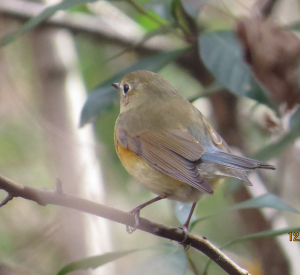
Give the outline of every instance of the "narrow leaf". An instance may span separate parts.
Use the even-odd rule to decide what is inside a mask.
[[[223,246],[222,245],[222,249],[226,248],[236,243],[253,239],[263,238],[268,237],[275,237],[280,235],[287,234],[290,232],[298,232],[300,231],[300,227],[296,228],[289,228],[277,230],[269,230],[263,231],[256,233],[245,235],[232,240]]]
[[[112,252],[104,254],[97,256],[90,257],[77,261],[71,263],[62,268],[57,274],[58,275],[64,275],[69,273],[75,270],[81,270],[94,269],[103,265],[107,263],[111,262],[134,252],[139,251],[136,249],[132,250],[131,250],[119,252]]]
[[[298,108],[293,114],[290,118],[289,123],[290,128],[296,130],[294,131],[298,131],[294,134],[296,135],[300,135],[300,107],[298,107]]]
[[[261,195],[261,196],[250,199],[246,201],[235,204],[228,208],[227,210],[240,209],[258,208],[262,208],[266,207],[284,211],[296,213],[300,213],[298,211],[287,204],[279,197],[273,194],[268,193],[268,194]]]
[[[226,211],[230,211],[238,209],[243,209],[262,208],[266,207],[279,210],[284,211],[295,213],[299,213],[300,212],[287,204],[280,198],[278,196],[269,193],[238,203],[206,216],[200,218],[195,220],[191,223],[190,228],[191,230],[200,222],[213,217],[214,216],[225,212]]]
[[[202,33],[199,37],[199,50],[202,60],[218,81],[226,87],[232,92],[239,96],[246,96],[266,105],[270,105],[268,100],[263,91],[253,78],[250,70],[244,62],[241,49],[237,39],[232,31],[218,31],[216,32],[212,32]]]
[[[220,248],[222,250],[229,247],[236,243],[243,241],[247,241],[247,240],[263,238],[270,237],[276,237],[284,234],[288,234],[291,232],[298,232],[300,231],[300,227],[298,228],[289,228],[277,230],[268,230],[242,236],[239,237],[227,243]],[[207,263],[205,267],[204,274],[208,274],[208,270],[210,265],[212,262],[211,258]]]
[[[203,221],[211,218],[218,214],[222,213],[225,210],[221,210],[221,211],[210,214],[194,220],[195,221],[191,222],[189,229],[189,231],[192,231],[197,224]]]
[[[271,159],[272,158],[279,156],[282,151],[290,144],[294,142],[297,138],[292,132],[289,132],[278,141],[269,145],[262,149],[252,156],[252,158],[257,159],[264,161],[267,161]]]
[[[300,22],[298,21],[294,23],[289,26],[286,27],[289,29],[295,31],[299,31],[300,29]]]
[[[175,60],[179,55],[183,53],[186,49],[177,50],[168,52],[164,52],[154,55],[140,59],[135,63],[130,66],[124,70],[118,73],[111,78],[96,87],[88,96],[81,113],[80,125],[81,127],[88,123],[92,122],[97,116],[101,115],[107,111],[119,97],[118,92],[110,84],[121,80],[121,78],[127,74],[136,70],[147,70],[157,72],[165,66]]]
[[[133,269],[126,273],[126,275],[141,275],[139,274],[148,275],[171,275],[169,274],[176,275],[185,275],[187,268],[187,260],[186,253],[182,250],[173,250],[173,252],[156,254],[137,266]]]
[[[92,92],[88,94],[88,97],[85,103],[81,112],[80,125],[80,127],[82,127],[86,124],[93,122],[96,117],[102,115],[112,109],[113,106],[118,102],[119,96],[118,92],[110,85],[103,85],[102,87],[98,87],[96,91],[92,91]]]

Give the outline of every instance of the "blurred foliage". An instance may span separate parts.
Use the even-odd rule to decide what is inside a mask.
[[[265,194],[239,203],[236,203],[232,205],[225,208],[219,208],[218,211],[212,214],[196,219],[195,214],[193,220],[191,220],[191,231],[198,223],[217,215],[224,214],[225,211],[229,211],[241,209],[267,208],[271,208],[273,209],[295,213],[299,214],[299,211],[285,203],[282,199],[277,196],[273,194]],[[191,205],[187,204],[177,203],[177,208],[176,215],[178,219],[181,223],[184,223],[184,218],[188,215]]]
[[[129,209],[151,198],[152,194],[143,191],[138,184],[131,184],[132,180],[120,163],[114,149],[113,137],[114,123],[118,114],[118,93],[111,88],[110,84],[121,79],[126,73],[139,69],[145,69],[158,72],[173,83],[185,97],[193,96],[193,101],[201,106],[201,96],[206,95],[205,90],[200,83],[176,63],[180,55],[188,50],[179,45],[177,50],[160,52],[145,56],[136,51],[125,51],[122,55],[118,56],[123,47],[78,34],[75,38],[80,62],[80,67],[87,88],[91,91],[83,108],[80,124],[83,126],[99,117],[95,122],[95,131],[100,145],[97,149],[102,160],[104,173],[107,184],[107,204],[122,209]],[[205,10],[205,4],[210,1],[186,1],[182,0],[162,1],[156,0],[144,1],[107,1],[119,8],[147,32],[158,30],[163,26],[172,27],[168,37],[178,37],[191,46],[198,47],[199,56],[216,80],[215,87],[226,87],[239,98],[246,97],[243,101],[245,105],[254,100],[279,114],[278,108],[257,82],[243,60],[243,55],[237,39],[230,23],[217,16],[210,10]],[[230,251],[236,255],[243,255],[248,264],[256,259],[250,245],[238,243],[255,238],[272,237],[300,229],[292,228],[259,232],[249,235],[244,235],[245,225],[241,224],[238,213],[234,209],[271,207],[275,209],[293,212],[297,207],[287,205],[284,201],[290,202],[270,193],[239,204],[232,204],[231,198],[223,198],[227,188],[222,187],[213,196],[202,199],[197,206],[196,213],[199,219],[194,215],[193,232],[207,237],[215,243],[221,245],[225,243],[236,244]],[[25,270],[30,269],[25,246],[33,246],[31,253],[39,245],[45,247],[45,257],[49,263],[40,268],[37,260],[36,267],[28,274],[52,274],[60,264],[61,250],[45,237],[55,226],[55,213],[45,210],[37,210],[30,220],[26,219],[26,212],[34,211],[23,206],[21,222],[25,224],[24,228],[17,228],[17,222],[4,214],[0,219],[0,253],[5,263],[21,261],[21,265]],[[24,179],[22,183],[31,182],[26,178],[33,177],[40,180],[40,187],[51,186],[53,180],[49,174],[51,169],[44,145],[42,130],[19,117],[18,123],[2,124],[0,135],[1,164],[2,173],[15,174],[15,179]],[[117,270],[117,274],[189,274],[193,271],[188,264],[187,253],[175,244],[170,250],[154,254],[137,265],[141,257],[127,255],[137,250],[109,253],[81,260],[64,267],[58,274],[66,274],[71,270],[95,268],[126,255],[126,262],[122,262]],[[279,159],[282,152],[299,138],[300,118],[299,108],[292,116],[285,132],[275,135],[271,143],[255,123],[246,123],[247,131],[255,133],[258,144],[253,144],[249,137],[245,137],[245,147],[261,149],[252,157],[264,160]],[[66,10],[79,13],[94,14],[86,4],[97,0],[65,0],[60,3],[49,7],[14,32],[2,38],[0,46],[7,45],[19,36],[28,32],[59,10]],[[185,219],[190,205],[175,204],[162,201],[148,207],[141,213],[145,217],[178,227]],[[116,225],[112,228],[116,251],[166,242],[152,236],[146,237],[140,232],[135,232],[134,238],[128,239],[123,226]],[[204,270],[207,259],[204,255],[193,251],[191,257],[197,269]],[[46,214],[50,223],[41,227],[41,221]],[[298,30],[300,23],[296,23],[290,28]],[[210,274],[220,274],[220,270],[210,270]],[[26,66],[26,62],[21,62],[14,67]],[[9,204],[9,211],[19,211]],[[26,244],[21,234],[29,240]],[[33,223],[37,227],[29,230]],[[251,117],[241,119],[251,121]],[[222,6],[216,6],[219,12]],[[11,225],[5,224],[10,219]],[[214,120],[213,115],[207,119]],[[282,216],[286,213],[276,213]],[[296,214],[291,214],[293,220]],[[260,120],[264,119],[262,114]]]
[[[290,128],[288,132],[276,142],[273,143],[263,148],[252,157],[264,160],[268,160],[277,156],[289,145],[293,143],[300,135],[300,110],[299,107],[291,117],[290,119],[289,128]]]
[[[174,250],[163,253],[159,253],[147,259],[147,260],[125,274],[126,275],[137,275],[141,274],[148,275],[156,274],[165,275],[171,274],[176,275],[183,275],[186,273],[187,265],[187,259],[186,254],[183,248]]]
[[[105,264],[116,260],[127,255],[137,251],[138,250],[127,250],[129,251],[107,253],[102,255],[86,258],[85,259],[74,262],[67,265],[58,272],[57,275],[64,275],[76,270],[94,269],[100,266]]]
[[[217,80],[232,92],[239,96],[246,96],[253,99],[262,104],[271,105],[270,101],[267,98],[263,91],[255,81],[250,70],[244,62],[243,59],[243,54],[236,37],[233,31],[217,31],[215,32],[210,32],[202,33],[199,37],[199,42],[200,54],[203,61],[213,74]]]

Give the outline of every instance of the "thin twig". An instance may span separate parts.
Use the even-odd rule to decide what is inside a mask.
[[[15,197],[9,193],[8,194],[4,200],[0,203],[0,207],[4,206],[5,205]]]
[[[153,16],[153,15],[146,11],[141,7],[134,2],[134,0],[127,0],[127,2],[135,8],[137,12],[138,12],[143,15],[147,17],[152,21],[162,27],[165,27],[169,25],[164,22]]]
[[[152,21],[159,25],[162,28],[170,29],[175,36],[181,39],[182,39],[182,36],[178,33],[176,29],[171,26],[171,24],[163,22],[163,21],[157,18],[145,10],[134,2],[134,0],[127,0],[127,2],[135,8],[137,12],[138,12],[143,15],[147,17]]]
[[[74,196],[51,190],[38,189],[25,186],[14,182],[0,175],[0,189],[4,190],[13,197],[21,197],[28,200],[34,201],[41,205],[45,205],[49,204],[61,206],[92,214],[101,217],[129,226],[135,226],[134,216],[128,213]],[[185,245],[193,247],[202,252],[220,266],[223,270],[232,275],[249,275],[248,272],[240,267],[231,260],[221,251],[207,240],[206,238],[187,233],[187,238],[185,242]],[[160,237],[179,242],[181,242],[186,233],[181,229],[167,226],[153,222],[144,218],[140,218],[140,224],[138,229]]]

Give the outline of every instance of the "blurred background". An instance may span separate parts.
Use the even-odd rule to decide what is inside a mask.
[[[192,233],[206,237],[217,246],[222,246],[238,237],[269,230],[274,233],[279,229],[300,228],[299,214],[292,209],[300,210],[300,169],[300,129],[298,73],[299,41],[296,35],[299,28],[299,0],[268,1],[188,0],[61,1],[0,0],[0,35],[2,39],[0,51],[0,164],[1,174],[17,182],[31,187],[54,189],[57,180],[61,181],[65,192],[126,211],[154,197],[152,193],[146,191],[125,171],[116,154],[113,140],[114,124],[119,112],[118,93],[109,85],[132,70],[143,69],[155,71],[168,80],[199,109],[237,154],[259,158],[276,166],[277,170],[249,174],[254,187],[244,187],[240,181],[227,180],[212,196],[206,197],[197,204],[195,219],[210,216],[195,223]],[[15,199],[0,209],[0,274],[48,275],[55,274],[68,263],[91,256],[120,251],[140,250],[94,270],[74,271],[69,274],[196,274],[203,274],[208,258],[197,250],[184,251],[179,245],[137,230],[131,236],[126,232],[125,226],[73,210],[50,205],[43,207],[20,198]],[[300,244],[285,233],[278,237],[262,238],[262,235],[230,246],[224,250],[235,262],[253,274],[300,274],[299,268]],[[179,227],[188,207],[165,199],[142,209],[141,216],[169,226]],[[226,274],[217,265],[211,264],[207,274]],[[233,209],[236,204],[250,200],[250,209]],[[265,194],[275,195],[262,203],[252,199]],[[272,17],[271,27],[264,28],[265,17]],[[261,12],[268,3],[272,6],[271,12]],[[5,199],[6,193],[0,189],[0,200]],[[52,6],[41,17],[35,17],[48,7]],[[283,81],[272,79],[274,75]],[[53,15],[45,21],[39,20]]]

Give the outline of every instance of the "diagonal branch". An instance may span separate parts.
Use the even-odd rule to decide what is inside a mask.
[[[141,30],[127,28],[126,33],[124,31],[123,25],[127,23],[115,21],[113,25],[111,23],[100,17],[86,14],[70,13],[61,10],[40,24],[43,26],[51,26],[68,29],[70,31],[74,33],[81,33],[91,35],[97,39],[108,42],[119,44],[123,46],[130,46],[144,40],[145,32]],[[18,0],[0,0],[0,14],[9,18],[16,19],[22,21],[26,21],[36,16],[45,10],[47,6],[43,4],[28,1]],[[158,35],[140,45],[137,45],[137,48],[147,51],[155,51],[170,50],[176,48],[173,41],[165,36]]]
[[[135,223],[134,218],[131,214],[109,207],[90,201],[77,197],[63,193],[59,183],[57,190],[47,190],[28,187],[15,182],[5,177],[0,175],[0,189],[4,190],[8,193],[8,197],[19,197],[36,202],[37,203],[44,206],[48,204],[57,205],[88,213],[130,226],[134,226]],[[184,245],[193,247],[206,255],[222,268],[223,270],[232,275],[251,275],[248,272],[240,267],[231,260],[221,251],[208,241],[205,237],[200,237],[187,232],[187,238]],[[160,237],[179,242],[183,241],[184,233],[182,229],[171,227],[156,223],[146,219],[142,218],[140,220],[140,225],[138,229]]]
[[[269,17],[272,13],[274,9],[274,8],[279,1],[277,0],[266,0],[260,1],[262,0],[257,0],[253,6],[254,7],[258,10],[257,11],[261,17],[265,18]]]

